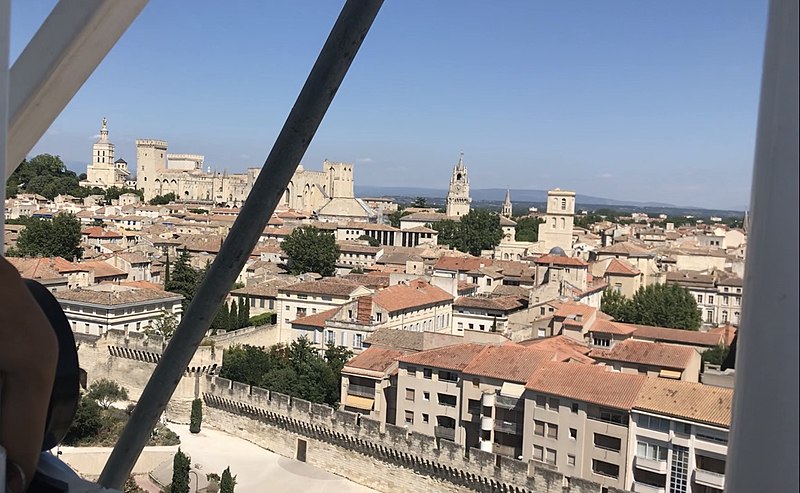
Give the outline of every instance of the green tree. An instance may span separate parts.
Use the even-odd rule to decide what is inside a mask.
[[[410,212],[400,209],[388,215],[389,220],[392,227],[399,228],[401,219],[403,217],[410,214]]]
[[[152,321],[151,325],[145,328],[145,333],[149,335],[152,334],[156,334],[162,336],[165,341],[171,338],[178,326],[178,321],[176,315],[166,310],[162,310],[160,315]]]
[[[373,247],[377,247],[380,246],[380,241],[370,236],[365,234],[366,235],[361,235],[358,239],[363,241],[367,241],[369,245]]]
[[[190,489],[189,482],[190,458],[179,449],[174,456],[173,463],[173,472],[172,481],[170,485],[170,493],[189,493]]]
[[[697,307],[695,299],[687,289],[674,284],[656,284],[640,288],[626,305],[626,309],[620,315],[619,321],[635,324],[691,330],[698,330],[702,321],[700,311]]]
[[[702,360],[705,362],[716,365],[720,365],[724,362],[727,357],[730,349],[723,344],[720,344],[712,348],[708,349],[702,353]]]
[[[169,284],[171,280],[170,275],[170,264],[169,255],[170,254],[166,253],[166,258],[164,266],[164,283],[165,287]]]
[[[482,250],[492,249],[499,244],[503,236],[499,215],[485,210],[473,209],[467,214],[462,216],[459,224],[458,241],[457,249],[475,256],[479,256]]]
[[[58,214],[51,220],[33,219],[28,222],[25,229],[20,232],[17,243],[17,248],[8,255],[32,257],[50,257],[59,256],[69,260],[82,258],[82,251],[80,247],[81,235],[80,221],[73,214]]]
[[[229,323],[228,323],[230,330],[237,330],[239,327],[238,308],[236,302],[230,303],[229,316]]]
[[[221,477],[219,493],[234,493],[234,489],[236,484],[236,477],[231,475],[230,468],[231,467],[227,467],[223,472]]]
[[[192,401],[191,413],[190,418],[190,425],[189,429],[191,433],[195,434],[200,432],[201,428],[202,420],[202,400],[198,398]]]
[[[249,311],[250,306],[248,298],[244,297],[239,297],[238,322],[239,328],[247,327],[250,316]]]
[[[171,292],[182,294],[184,296],[183,307],[185,311],[193,297],[200,279],[200,273],[190,266],[190,256],[187,250],[183,249],[171,272],[169,283],[165,283],[165,290]]]
[[[315,272],[325,277],[334,276],[336,263],[339,258],[340,250],[332,234],[312,226],[296,228],[280,245],[288,257],[288,269],[293,274],[300,274],[310,272]]]
[[[60,157],[47,154],[40,154],[29,160],[24,160],[8,179],[6,183],[6,192],[8,197],[12,197],[19,193],[27,193],[38,194],[52,200],[58,194],[70,194],[76,196],[80,196],[79,178],[75,173],[67,169]]]
[[[455,221],[448,219],[437,221],[432,224],[430,227],[438,232],[438,238],[437,243],[440,245],[446,245],[451,247],[458,248],[460,239],[459,225]]]
[[[410,206],[412,207],[419,208],[426,208],[428,207],[428,203],[426,198],[424,197],[416,197]]]
[[[217,311],[211,324],[211,330],[229,330],[229,316],[228,307],[227,303],[223,303]]]
[[[94,439],[101,431],[103,424],[101,408],[95,400],[83,396],[80,401],[69,429],[63,441],[64,445],[75,446],[85,441]]]
[[[90,385],[88,390],[87,397],[94,400],[104,409],[109,409],[114,402],[128,399],[128,393],[126,388],[121,386],[115,381],[109,379],[101,378]]]
[[[138,486],[132,476],[129,476],[126,480],[123,486],[122,493],[147,493],[146,491]]]
[[[534,242],[538,241],[538,234],[540,225],[543,221],[541,219],[533,217],[522,217],[517,220],[515,235],[516,241]]]
[[[249,318],[248,322],[248,326],[260,326],[274,324],[273,319],[275,315],[271,312],[266,312]]]
[[[604,291],[601,301],[601,311],[611,316],[618,321],[623,321],[630,320],[630,301],[618,292],[609,288]]]
[[[165,205],[177,201],[177,197],[172,191],[163,195],[158,195],[149,200],[149,205]]]

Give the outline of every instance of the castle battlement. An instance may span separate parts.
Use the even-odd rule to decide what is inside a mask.
[[[167,141],[154,139],[136,139],[136,147],[154,147],[167,149],[168,145]]]

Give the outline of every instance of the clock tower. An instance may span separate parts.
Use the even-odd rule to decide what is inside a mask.
[[[468,214],[470,210],[471,199],[469,195],[469,183],[467,171],[463,163],[463,154],[462,152],[457,164],[454,168],[450,183],[446,201],[446,215],[459,217]]]

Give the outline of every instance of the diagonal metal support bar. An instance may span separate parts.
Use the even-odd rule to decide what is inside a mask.
[[[100,477],[99,484],[111,488],[120,488],[128,476],[196,350],[206,333],[216,311],[223,301],[251,253],[321,122],[384,0],[347,0],[309,75],[253,187],[230,232],[143,392],[140,400],[109,458]]]
[[[4,171],[8,165],[7,160],[7,135],[8,111],[9,69],[10,29],[10,0],[0,0],[0,176],[5,176]],[[0,219],[0,245],[3,245],[4,237],[5,214]],[[5,203],[5,185],[0,188],[0,203]]]
[[[8,178],[65,107],[146,5],[149,0],[60,0],[11,68],[9,96],[7,164],[3,180]]]

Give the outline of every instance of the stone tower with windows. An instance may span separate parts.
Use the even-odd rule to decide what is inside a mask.
[[[545,222],[539,225],[539,241],[543,242],[547,251],[555,247],[559,247],[569,255],[572,249],[573,230],[575,209],[575,192],[569,191],[565,191],[558,189],[548,191],[547,210],[545,218]]]
[[[469,182],[466,168],[463,163],[463,153],[462,153],[456,166],[454,167],[446,200],[446,214],[449,216],[454,216],[458,217],[466,215],[470,212],[470,207],[471,199],[469,195]]]
[[[513,213],[513,209],[510,197],[510,189],[507,189],[505,200],[502,210],[501,215],[507,218],[511,218]]]
[[[114,161],[115,149],[114,144],[109,141],[109,134],[107,126],[107,120],[104,116],[102,123],[99,139],[93,146],[92,151],[92,162],[87,166],[86,179],[80,183],[81,186],[92,187],[98,187],[104,189],[112,187],[123,188],[129,176],[128,164],[123,160]]]

